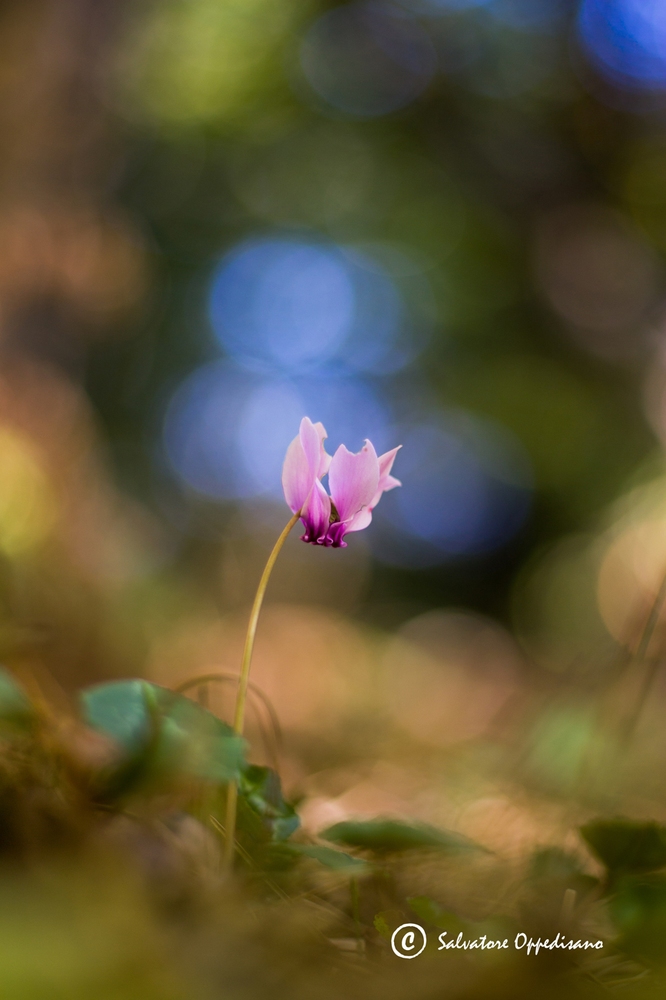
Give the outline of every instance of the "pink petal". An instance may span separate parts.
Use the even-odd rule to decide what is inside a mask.
[[[314,478],[299,436],[297,436],[290,444],[287,450],[282,473],[282,483],[286,502],[294,514],[301,509],[312,489]]]
[[[301,509],[310,495],[317,477],[323,475],[320,469],[328,464],[323,442],[327,433],[321,423],[315,425],[308,417],[304,417],[300,426],[299,434],[289,445],[283,466],[282,481],[285,498],[291,510],[295,513]]]
[[[322,543],[328,547],[347,547],[347,544],[344,540],[344,536],[347,530],[347,523],[339,522],[335,522],[330,525],[326,536],[322,539]]]
[[[299,432],[299,438],[307,459],[308,465],[314,478],[317,477],[321,459],[321,453],[323,445],[323,440],[322,433],[325,437],[325,431],[322,424],[314,425],[309,417],[304,417],[301,422]]]
[[[397,453],[402,446],[401,445],[385,453],[378,458],[380,474],[380,484],[382,479],[389,476]]]
[[[402,482],[393,476],[389,475],[384,482],[383,487],[383,492],[389,491],[394,488],[402,485]]]
[[[318,434],[320,442],[320,448],[319,461],[317,475],[320,480],[326,473],[327,475],[330,466],[331,456],[326,453],[324,443],[327,436],[326,430],[321,422],[317,422],[314,426]]]
[[[349,532],[359,531],[368,527],[372,520],[372,510],[370,506],[364,508],[355,515],[352,518],[346,525],[346,531]]]
[[[330,499],[322,484],[317,479],[312,490],[302,509],[301,519],[305,527],[305,532],[301,537],[303,541],[318,545],[326,534],[329,525],[331,513],[331,506]]]
[[[369,505],[369,509],[372,510],[376,507],[384,492],[389,491],[394,488],[403,484],[393,476],[387,476],[384,480],[380,480],[380,484],[376,493]]]
[[[397,453],[402,446],[398,446],[378,458],[380,473],[380,477],[377,491],[369,505],[369,509],[372,510],[376,507],[383,493],[397,487],[402,485],[401,481],[389,474]],[[360,530],[358,529],[349,529],[352,530]]]
[[[366,442],[360,453],[351,453],[343,444],[338,448],[331,462],[329,472],[329,487],[331,496],[341,522],[347,522],[364,507],[370,503],[377,491],[379,480],[379,462],[374,448],[370,441]]]

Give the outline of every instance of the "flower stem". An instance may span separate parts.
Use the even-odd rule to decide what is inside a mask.
[[[268,582],[275,563],[288,535],[300,517],[300,511],[292,516],[278,538],[269,556],[258,585],[251,611],[246,635],[236,698],[233,727],[236,734],[241,735],[244,727],[245,709],[252,655],[259,616]],[[224,855],[223,860],[225,868],[230,869],[233,864],[238,791],[237,782],[233,781],[228,784],[226,809]]]

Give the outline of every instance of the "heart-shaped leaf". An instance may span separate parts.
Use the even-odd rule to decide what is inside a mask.
[[[245,740],[233,732],[231,727],[191,700],[164,689],[156,688],[156,700],[162,715],[162,724],[156,751],[156,761],[164,767],[214,783],[225,783],[238,778],[244,763]]]
[[[158,718],[156,699],[151,685],[142,680],[135,679],[101,684],[85,690],[80,695],[83,718],[87,725],[109,737],[119,744],[128,756],[135,756],[141,753],[155,737]]]
[[[118,765],[100,776],[101,793],[108,799],[127,792],[143,781],[188,775],[212,783],[223,783],[239,778],[244,762],[244,740],[235,734],[231,728],[209,712],[188,699],[169,690],[142,680],[137,679],[100,684],[81,693],[82,714],[87,724],[115,741],[123,753]]]

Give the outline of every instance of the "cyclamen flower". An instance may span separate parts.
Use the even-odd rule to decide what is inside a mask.
[[[316,545],[346,547],[345,534],[366,528],[372,520],[372,513],[383,493],[402,484],[390,473],[400,445],[379,457],[369,439],[359,453],[352,453],[342,444],[332,457],[325,452],[324,442],[327,435],[322,423],[313,424],[307,416],[301,422],[299,434],[288,447],[283,468],[282,480],[285,498],[293,514],[299,514],[305,528],[302,540]],[[330,496],[321,481],[327,473]]]

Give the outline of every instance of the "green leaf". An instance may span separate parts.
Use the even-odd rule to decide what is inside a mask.
[[[666,866],[666,828],[655,822],[650,821],[644,822],[621,818],[606,820],[602,819],[593,821],[580,828],[581,834],[595,855],[604,863],[613,878],[621,873],[650,872]]]
[[[169,690],[142,680],[135,679],[102,684],[81,692],[81,704],[84,721],[93,728],[114,740],[123,752],[122,760],[114,767],[100,773],[100,794],[107,800],[129,791],[142,782],[173,779],[186,775],[216,784],[239,778],[244,761],[244,740],[233,733],[231,728],[209,712],[190,700]]]
[[[141,679],[99,684],[80,693],[80,704],[83,720],[87,725],[116,742],[121,750],[121,756],[118,762],[101,769],[95,776],[93,794],[98,801],[111,802],[132,790],[150,776],[152,754],[156,747],[159,733],[159,719],[155,697],[149,684]]]
[[[399,852],[416,849],[434,849],[449,853],[457,853],[472,850],[485,850],[463,836],[424,824],[410,824],[396,820],[382,818],[364,821],[345,821],[338,823],[324,831],[321,835],[326,840],[379,853]]]
[[[141,786],[188,776],[213,784],[225,784],[232,780],[238,781],[238,831],[255,846],[287,839],[298,827],[300,822],[294,807],[283,798],[278,775],[269,768],[245,764],[245,741],[226,724],[194,702],[165,688],[140,680],[127,680],[98,685],[81,693],[81,702],[85,723],[115,740],[124,753],[120,764],[99,774],[99,796],[108,802]]]
[[[22,688],[18,685],[13,676],[6,668],[0,666],[0,723],[8,723],[13,725],[26,726],[35,719],[35,710]]]
[[[291,848],[299,854],[317,860],[323,865],[335,871],[344,872],[352,876],[358,876],[366,874],[372,870],[370,865],[366,862],[341,851],[318,845],[291,844]]]
[[[244,763],[245,741],[233,732],[231,727],[191,700],[164,689],[154,687],[156,701],[162,717],[160,732],[155,752],[157,765],[213,783],[225,783],[238,778]]]
[[[239,812],[239,830],[245,829],[254,840],[261,840],[263,836],[276,841],[286,840],[301,824],[294,807],[283,798],[279,776],[271,768],[252,765],[248,765],[243,770],[240,776],[238,788],[240,805],[245,804],[248,808]]]
[[[101,684],[83,691],[80,696],[83,718],[87,725],[116,741],[128,755],[135,756],[143,751],[155,736],[156,722],[156,712],[155,699],[151,692],[152,686],[141,680],[129,680]]]

